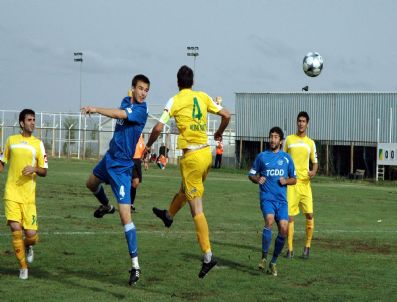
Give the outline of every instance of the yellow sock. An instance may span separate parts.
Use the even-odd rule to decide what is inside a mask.
[[[194,221],[196,229],[197,238],[199,242],[200,247],[203,253],[207,253],[211,251],[210,243],[209,238],[209,231],[207,221],[205,216],[204,213],[200,213],[202,214],[199,214],[194,217]]]
[[[288,228],[288,249],[289,251],[293,251],[293,245],[294,229],[294,221],[290,222],[289,221]]]
[[[15,231],[13,232],[12,233],[12,242],[14,250],[17,259],[18,259],[21,268],[27,268],[27,265],[25,257],[25,247],[22,234],[22,231]]]
[[[184,193],[180,192],[178,192],[174,197],[169,207],[168,211],[171,216],[174,217],[179,210],[186,204],[186,197]]]
[[[310,219],[306,219],[306,247],[310,247],[311,245],[311,241],[313,236],[314,226],[314,218]]]
[[[30,246],[35,245],[38,241],[38,235],[37,233],[33,236],[29,237],[25,237],[24,244],[26,246]]]

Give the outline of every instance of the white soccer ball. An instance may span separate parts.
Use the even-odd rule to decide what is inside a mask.
[[[314,77],[318,76],[321,72],[323,67],[323,59],[319,53],[315,52],[310,52],[304,57],[303,62],[303,70],[305,74],[311,77]]]

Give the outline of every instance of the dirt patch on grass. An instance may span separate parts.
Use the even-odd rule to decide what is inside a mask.
[[[396,247],[391,244],[380,243],[376,241],[352,240],[344,240],[321,238],[317,238],[315,244],[327,249],[332,249],[345,250],[351,252],[356,252],[377,254],[390,255]]]

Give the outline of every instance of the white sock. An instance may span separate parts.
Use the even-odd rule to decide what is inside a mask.
[[[139,257],[133,257],[132,259],[131,257],[132,263],[132,268],[137,269],[141,268],[139,267],[138,258]]]
[[[212,252],[210,251],[204,254],[204,263],[208,263],[211,262],[212,256]]]

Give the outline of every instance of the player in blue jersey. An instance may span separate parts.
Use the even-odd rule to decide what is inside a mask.
[[[137,143],[146,123],[148,115],[148,111],[145,99],[148,93],[150,85],[149,79],[143,75],[136,75],[132,81],[133,92],[131,97],[125,97],[122,101],[119,109],[101,108],[90,106],[83,107],[81,111],[86,114],[97,113],[117,120],[112,140],[110,141],[109,148],[102,160],[98,163],[89,177],[86,184],[87,188],[91,191],[101,204],[94,214],[95,218],[101,218],[106,214],[113,214],[115,210],[114,206],[110,205],[107,197],[102,186],[102,183],[110,184],[117,201],[120,218],[123,225],[127,242],[128,248],[132,263],[132,268],[130,274],[129,284],[135,284],[138,280],[140,276],[140,269],[138,261],[136,229],[132,221],[130,208],[131,204],[131,199],[130,195],[132,172],[134,163],[133,158]]]
[[[254,184],[259,184],[260,206],[265,221],[265,225],[262,234],[262,256],[258,266],[260,270],[265,271],[267,262],[267,256],[271,242],[272,236],[272,227],[275,220],[278,227],[278,234],[275,241],[275,245],[272,258],[269,265],[267,272],[277,277],[276,261],[283,248],[288,230],[288,206],[286,194],[286,186],[296,184],[296,174],[294,164],[290,156],[281,149],[283,138],[283,131],[278,127],[273,127],[269,133],[270,151],[261,152],[257,156],[249,173],[249,178]]]

